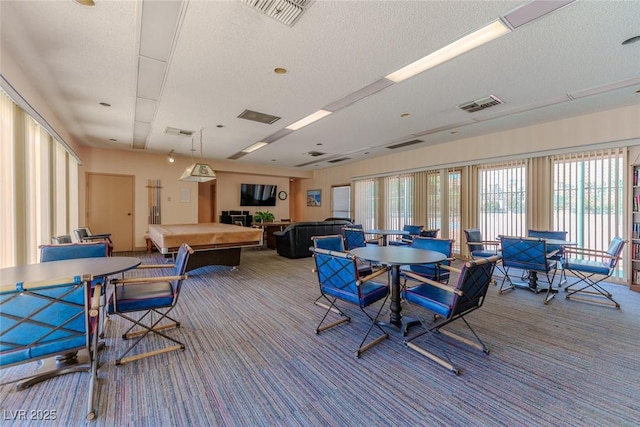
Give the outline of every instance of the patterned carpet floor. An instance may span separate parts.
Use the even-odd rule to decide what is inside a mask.
[[[167,333],[186,343],[186,351],[167,353],[120,366],[113,363],[126,344],[119,339],[128,324],[115,316],[107,323],[104,350],[100,352],[99,386],[96,393],[98,420],[85,422],[88,374],[77,373],[60,376],[18,392],[13,385],[0,386],[0,405],[3,426],[44,425],[59,426],[561,426],[636,426],[640,424],[640,371],[637,360],[640,353],[640,295],[620,285],[607,285],[622,307],[613,308],[565,299],[563,290],[548,306],[543,304],[544,295],[519,289],[500,295],[497,286],[491,286],[485,305],[467,318],[492,352],[488,355],[460,345],[441,335],[419,337],[420,344],[450,359],[463,370],[458,377],[404,345],[404,338],[391,330],[391,338],[367,351],[359,360],[353,354],[367,326],[363,315],[347,305],[353,321],[317,335],[313,332],[325,311],[313,303],[319,294],[312,258],[292,260],[278,256],[273,250],[244,249],[240,268],[205,267],[192,272],[185,283],[174,315],[182,326]],[[0,370],[0,383],[29,374],[38,367],[36,363]],[[17,420],[17,412],[55,411],[55,421]],[[141,350],[161,348],[165,343],[153,337],[140,344]],[[160,254],[134,253],[146,263],[163,262]],[[454,322],[449,329],[466,334],[463,322]]]

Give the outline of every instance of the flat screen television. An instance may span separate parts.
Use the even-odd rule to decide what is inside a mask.
[[[276,206],[277,185],[251,184],[241,184],[240,201],[240,206]]]

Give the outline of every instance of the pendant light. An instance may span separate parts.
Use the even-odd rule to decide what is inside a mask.
[[[211,166],[203,161],[202,156],[202,136],[203,130],[201,127],[200,134],[200,162],[195,162],[192,164],[185,170],[179,180],[190,182],[205,182],[217,179],[216,178],[216,175]],[[192,146],[191,150],[192,154],[192,161],[193,159],[193,152],[195,151],[193,147],[193,137],[192,139]]]

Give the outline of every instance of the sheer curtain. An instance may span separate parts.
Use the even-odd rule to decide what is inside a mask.
[[[377,216],[379,196],[377,198],[377,181],[374,179],[366,179],[354,181],[354,219],[357,224],[362,224],[365,229],[372,229],[377,228],[378,214]]]
[[[70,230],[78,225],[78,161],[67,149],[64,145],[55,139],[33,118],[26,113],[4,92],[0,90],[0,139],[0,197],[2,201],[0,209],[0,268],[38,262],[38,246],[50,242],[52,235],[69,234]]]
[[[405,174],[403,175],[389,176],[383,178],[384,192],[384,228],[391,229],[401,229],[406,224],[415,224],[413,211],[414,195],[413,188],[414,174]]]

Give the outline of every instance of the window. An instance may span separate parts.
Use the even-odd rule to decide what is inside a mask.
[[[479,192],[478,203],[478,225],[485,239],[493,239],[500,235],[524,236],[526,225],[526,167],[524,161],[518,161],[504,163],[483,165],[478,167],[478,188]]]
[[[336,186],[332,187],[332,207],[331,216],[341,218],[352,218],[351,213],[350,207],[351,203],[351,185],[344,185],[342,186]]]
[[[614,236],[623,236],[623,184],[625,166],[623,149],[615,149],[586,153],[578,153],[553,156],[553,229],[568,231],[568,240],[577,242],[578,246],[594,249],[605,250]],[[617,276],[622,276],[623,265],[619,262]]]

